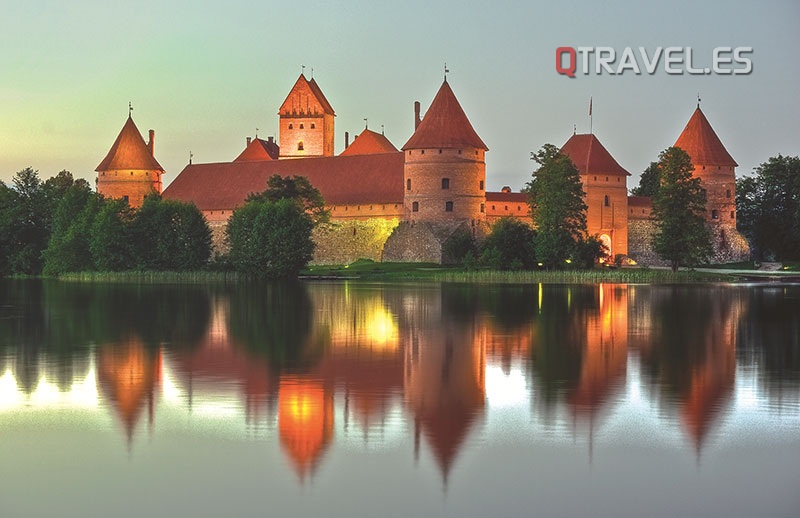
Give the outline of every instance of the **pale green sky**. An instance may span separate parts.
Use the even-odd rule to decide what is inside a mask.
[[[190,149],[196,163],[228,161],[236,157],[257,127],[261,137],[277,133],[277,110],[304,64],[315,76],[336,111],[336,150],[343,148],[344,131],[359,132],[367,116],[372,130],[384,124],[387,137],[399,148],[413,132],[413,101],[419,99],[426,109],[441,82],[443,63],[448,61],[450,83],[480,136],[488,144],[487,179],[490,190],[507,184],[518,190],[531,176],[530,152],[547,142],[563,145],[576,123],[579,132],[588,131],[588,98],[593,95],[594,132],[625,169],[636,175],[665,148],[673,144],[694,109],[699,90],[706,115],[745,175],[774,154],[800,155],[800,77],[797,54],[800,49],[800,3],[796,0],[691,2],[471,2],[247,2],[140,1],[123,3],[94,1],[53,2],[0,0],[0,180],[8,182],[15,172],[30,165],[47,177],[64,168],[90,180],[126,120],[128,100],[133,102],[133,116],[140,130],[156,129],[156,157],[166,170],[165,183],[171,182],[187,162]],[[691,46],[699,66],[709,66],[714,46],[753,46],[751,75],[723,76],[667,75],[662,68],[654,75],[584,76],[571,79],[555,73],[555,48],[561,46],[612,46],[620,52],[626,47]]]

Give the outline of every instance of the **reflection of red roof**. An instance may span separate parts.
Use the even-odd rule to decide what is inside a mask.
[[[471,147],[488,150],[488,148],[475,131],[446,80],[440,88],[424,117],[415,132],[402,148],[402,150],[428,148],[448,148]]]
[[[397,148],[382,134],[366,129],[354,140],[355,141],[340,154],[342,156],[374,154],[398,152]]]
[[[480,408],[469,408],[456,404],[440,406],[434,411],[420,416],[421,425],[424,434],[428,440],[436,460],[446,479],[458,453],[472,426],[473,421],[481,410]]]
[[[235,162],[258,161],[264,161],[277,159],[278,147],[274,142],[269,142],[255,137],[250,143],[234,161]]]
[[[157,170],[164,171],[160,165],[153,156],[138,129],[130,116],[126,122],[105,158],[96,168],[97,172],[125,169],[132,170]]]
[[[322,113],[331,115],[335,115],[332,107],[322,92],[315,80],[308,81],[302,73],[279,109],[279,114],[308,113]]]
[[[648,196],[628,196],[628,207],[648,207],[652,208],[652,198]]]
[[[380,154],[332,157],[317,157],[292,160],[282,160],[188,165],[162,194],[165,198],[194,202],[200,210],[232,209],[241,205],[249,194],[265,191],[269,177],[275,174],[283,176],[304,176],[319,190],[328,205],[339,205],[403,203],[403,153],[397,152]]]
[[[591,174],[631,175],[624,168],[623,169],[593,134],[574,134],[564,145],[561,149],[561,153],[568,156],[582,175]]]
[[[681,148],[689,154],[694,165],[739,166],[727,151],[705,116],[698,106],[681,134],[675,143],[675,146]]]
[[[500,202],[519,203],[523,203],[527,204],[529,200],[527,193],[502,192],[486,192],[486,202]]]

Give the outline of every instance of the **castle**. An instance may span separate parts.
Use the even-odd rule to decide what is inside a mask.
[[[216,247],[224,247],[224,228],[231,214],[250,194],[265,190],[269,176],[304,176],[323,194],[333,225],[315,230],[315,263],[348,263],[360,258],[388,261],[446,262],[446,242],[458,232],[468,232],[479,238],[486,234],[494,221],[507,216],[530,222],[527,196],[506,186],[499,192],[487,192],[485,154],[489,149],[472,126],[446,78],[422,118],[419,101],[414,106],[415,131],[399,151],[384,135],[365,128],[351,143],[346,132],[344,152],[334,156],[334,110],[316,81],[300,75],[279,110],[279,141],[247,138],[246,148],[232,162],[187,165],[163,193],[163,197],[195,203],[210,224]],[[622,253],[645,265],[660,263],[649,245],[654,231],[650,198],[627,196],[627,172],[613,157],[594,134],[575,134],[560,148],[579,169],[585,195],[588,234],[598,236],[612,258]],[[715,263],[748,258],[748,244],[736,230],[735,163],[698,106],[675,144],[688,152],[708,197],[706,219],[714,237]],[[127,198],[132,206],[139,206],[147,192],[161,192],[163,170],[154,157],[154,131],[146,144],[130,116],[105,159],[98,166],[97,190],[102,195]]]

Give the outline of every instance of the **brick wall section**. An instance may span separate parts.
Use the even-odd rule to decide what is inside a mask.
[[[329,225],[315,228],[312,237],[316,246],[312,264],[348,264],[362,258],[377,261],[381,261],[385,243],[399,223],[399,218],[388,219],[380,218],[373,218],[364,220],[342,220],[334,221]]]
[[[334,136],[334,116],[327,114],[304,114],[281,114],[279,126],[280,136],[280,158],[297,158],[315,156],[333,156]],[[298,146],[299,142],[303,142],[303,149],[299,151]]]
[[[486,172],[483,149],[470,148],[450,149],[416,149],[405,151],[404,179],[405,205],[405,218],[412,222],[485,221],[485,184]],[[449,187],[443,190],[442,179],[449,179]],[[446,202],[452,202],[452,212],[446,211]],[[414,202],[418,203],[418,211],[414,211]]]
[[[599,173],[580,176],[585,194],[584,202],[587,206],[587,233],[591,236],[608,236],[611,246],[609,253],[611,257],[621,254],[627,254],[629,249],[628,236],[628,196],[626,182],[627,177],[619,174],[612,175]]]
[[[129,170],[112,170],[99,172],[97,179],[97,193],[109,198],[123,198],[127,195],[130,207],[138,207],[142,205],[144,197],[153,192],[162,193],[161,171],[155,170]]]
[[[652,249],[652,242],[656,229],[654,221],[648,218],[646,219],[639,218],[628,220],[628,236],[629,240],[628,251],[628,256],[635,261],[641,266],[664,266],[668,264],[661,260]]]

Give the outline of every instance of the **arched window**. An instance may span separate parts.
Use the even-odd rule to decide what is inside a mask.
[[[419,210],[419,203],[416,201],[415,200],[412,204],[412,212],[418,212]]]
[[[304,125],[302,122],[299,127],[300,129],[304,129]]]
[[[609,197],[610,196],[606,195],[604,197],[604,205],[605,207],[609,207],[610,206],[610,202]]]
[[[728,189],[726,191],[726,198],[731,198],[731,191],[732,190]]]
[[[311,123],[311,124],[310,128],[313,129],[315,129],[315,123]]]
[[[485,212],[485,206],[482,202],[480,205],[480,212],[483,213]]]
[[[712,209],[712,219],[716,219],[715,220],[719,218],[718,210],[714,209],[713,211]]]
[[[452,212],[453,210],[453,202],[451,201],[447,201],[445,204],[445,211],[448,212]]]
[[[448,178],[442,178],[442,183],[441,181],[442,189],[449,189],[450,187],[450,179]]]
[[[484,181],[482,180],[480,181],[479,182],[479,190],[484,190]]]
[[[298,143],[297,150],[300,151],[304,150],[303,142],[301,141],[299,142]]]
[[[293,129],[293,124],[290,123],[288,126],[288,129]]]

